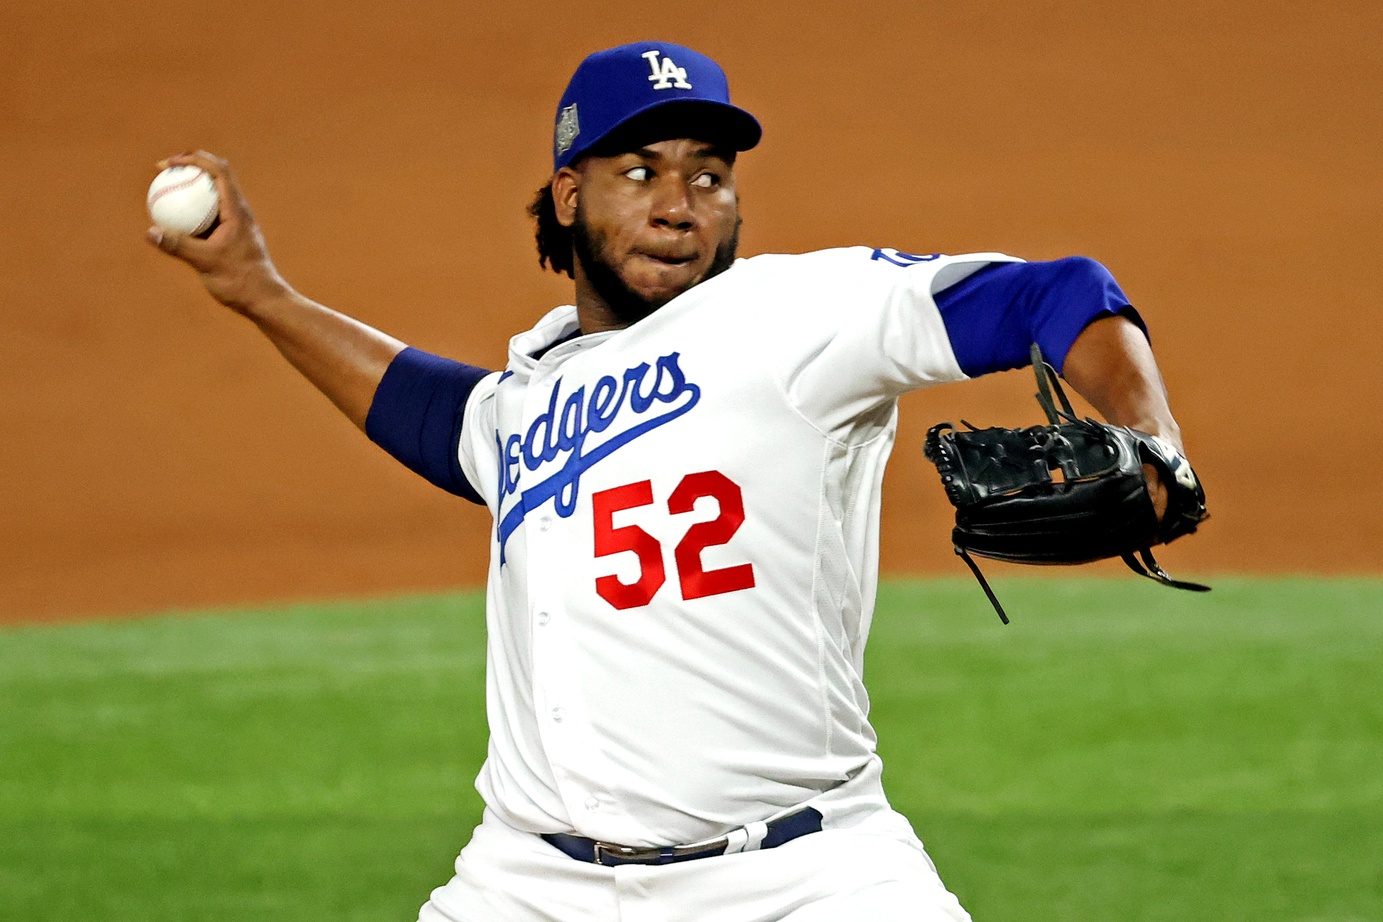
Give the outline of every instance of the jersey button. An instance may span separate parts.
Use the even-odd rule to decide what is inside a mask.
[[[543,626],[547,625],[550,619],[550,614],[546,611],[541,611],[537,613],[536,619],[539,626]]]
[[[551,529],[553,522],[552,518],[549,516],[543,516],[539,522],[539,530],[542,532],[546,532]]]
[[[594,796],[590,796],[586,798],[584,805],[588,811],[596,811],[600,805],[600,801]]]
[[[559,706],[552,708],[551,713],[552,720],[559,723],[563,720],[564,714],[563,708]]]

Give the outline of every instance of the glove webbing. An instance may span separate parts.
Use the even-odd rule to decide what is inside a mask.
[[[1038,344],[1034,342],[1029,351],[1038,386],[1036,397],[1048,419],[1050,425],[1057,426],[1064,420],[1071,423],[1080,422],[1053,366],[1045,362]],[[1131,553],[1122,555],[1121,559],[1135,574],[1151,579],[1169,587],[1198,592],[1210,591],[1211,587],[1193,582],[1174,579],[1158,564],[1149,547],[1137,551],[1141,561]],[[1008,616],[975,561],[963,547],[955,546],[954,551],[966,563],[998,615],[1004,625],[1011,623]],[[1058,400],[1062,409],[1057,409]]]

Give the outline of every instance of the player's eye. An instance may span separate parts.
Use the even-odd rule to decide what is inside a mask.
[[[632,180],[638,182],[645,182],[650,178],[651,172],[647,166],[636,166],[625,171],[623,175]]]
[[[693,178],[692,183],[695,187],[706,189],[712,189],[720,186],[720,177],[714,173],[704,172]]]

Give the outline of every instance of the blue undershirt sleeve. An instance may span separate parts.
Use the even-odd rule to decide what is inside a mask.
[[[406,466],[438,487],[477,504],[485,502],[462,472],[458,456],[458,447],[465,404],[474,387],[490,372],[408,347],[394,358],[376,390],[366,421],[366,432],[369,438]]]
[[[1047,361],[1061,372],[1068,352],[1080,333],[1095,319],[1116,314],[1127,316],[1147,335],[1146,326],[1108,270],[1100,262],[1084,257],[1070,257],[1049,262],[991,264],[938,294],[935,298],[960,369],[969,377],[1029,365],[1029,347],[1036,341]]]

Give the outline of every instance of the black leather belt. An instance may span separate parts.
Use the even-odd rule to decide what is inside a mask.
[[[807,807],[764,824],[753,824],[716,839],[690,845],[641,847],[623,846],[565,833],[543,834],[542,839],[576,860],[611,867],[628,864],[661,865],[744,851],[768,849],[822,829],[822,814],[814,808]]]

